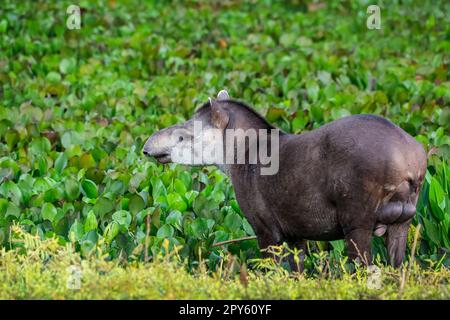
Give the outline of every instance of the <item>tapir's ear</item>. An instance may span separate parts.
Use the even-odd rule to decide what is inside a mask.
[[[216,101],[210,98],[209,98],[211,109],[211,121],[213,125],[217,128],[221,129],[225,129],[227,127],[229,120],[229,115],[227,111]]]
[[[217,100],[225,100],[230,99],[228,92],[226,90],[222,90],[218,93],[217,98]]]

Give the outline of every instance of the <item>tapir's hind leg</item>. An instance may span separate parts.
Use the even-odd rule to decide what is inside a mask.
[[[391,265],[397,268],[402,264],[405,254],[408,230],[412,219],[416,213],[416,205],[418,198],[421,180],[413,181],[414,180],[403,181],[396,189],[395,192],[389,202],[380,207],[377,216],[379,222],[383,223],[387,226],[385,236],[389,261]]]
[[[386,242],[389,261],[393,267],[398,268],[402,264],[405,254],[407,240],[407,236],[409,227],[411,220],[398,224],[392,224],[387,226],[387,230],[385,236]]]
[[[377,204],[373,197],[368,196],[368,193],[364,194],[364,190],[360,187],[359,193],[355,193],[351,198],[345,198],[337,205],[339,221],[341,225],[346,244],[349,259],[354,262],[357,261],[366,265],[370,265],[372,263],[371,258],[371,244],[373,231],[376,221],[376,217],[373,213]],[[354,199],[363,199],[360,201],[355,203]]]

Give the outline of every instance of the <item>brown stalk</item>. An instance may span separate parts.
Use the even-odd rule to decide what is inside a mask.
[[[146,234],[145,238],[144,257],[144,262],[148,262],[149,258],[148,251],[149,247],[149,243],[150,239],[149,237],[151,226],[151,217],[149,213],[146,217]]]
[[[212,247],[216,247],[224,245],[241,241],[249,240],[253,240],[257,238],[256,236],[249,236],[247,237],[246,237],[235,239],[228,240],[220,242],[218,242],[212,245]]]

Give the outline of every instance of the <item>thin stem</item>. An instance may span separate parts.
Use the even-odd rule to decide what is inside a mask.
[[[236,239],[227,240],[227,241],[218,242],[212,245],[212,247],[216,247],[224,245],[241,241],[249,240],[253,240],[258,238],[255,236],[247,236],[249,237],[245,237]]]

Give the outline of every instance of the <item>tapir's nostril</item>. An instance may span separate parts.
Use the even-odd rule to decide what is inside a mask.
[[[149,154],[147,150],[146,152],[145,148],[143,151],[144,155],[148,155]]]

